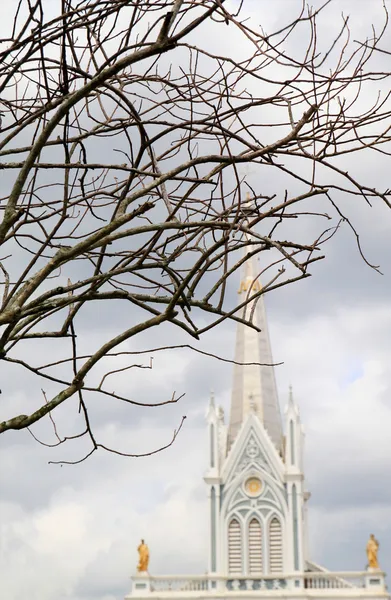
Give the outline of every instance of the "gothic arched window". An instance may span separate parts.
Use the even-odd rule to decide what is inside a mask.
[[[262,528],[260,523],[257,518],[252,518],[249,524],[248,538],[249,542],[249,574],[263,574],[263,560],[262,537]]]
[[[242,558],[243,554],[242,549],[242,533],[241,526],[239,522],[235,517],[229,522],[228,531],[228,570],[230,574],[241,574],[243,571]]]
[[[269,567],[270,573],[283,573],[283,554],[282,531],[281,521],[277,517],[273,517],[269,525]]]

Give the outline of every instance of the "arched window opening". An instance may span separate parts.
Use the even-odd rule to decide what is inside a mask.
[[[260,522],[255,518],[250,521],[249,526],[249,574],[263,574],[263,562],[262,539],[262,530]]]
[[[275,516],[271,521],[269,527],[269,565],[270,573],[283,573],[283,553],[282,532],[282,528],[280,520]]]
[[[241,526],[239,522],[235,517],[229,522],[228,533],[228,569],[230,574],[241,574],[243,570],[242,559],[242,535]]]

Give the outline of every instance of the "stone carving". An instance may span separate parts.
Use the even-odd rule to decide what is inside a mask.
[[[249,441],[246,448],[246,453],[247,455],[250,459],[254,459],[259,455],[260,451],[258,445],[253,437],[252,436]]]
[[[240,458],[237,464],[234,472],[232,477],[236,477],[240,473],[244,471],[248,465],[255,463],[261,467],[270,474],[274,476],[274,475],[264,456],[258,443],[254,436],[251,436],[246,444],[245,449]]]

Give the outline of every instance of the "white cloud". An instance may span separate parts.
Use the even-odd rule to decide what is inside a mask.
[[[36,599],[48,600],[54,597],[80,599],[120,597],[129,591],[129,575],[136,570],[138,540],[145,537],[151,549],[151,573],[204,572],[207,567],[207,504],[202,475],[205,463],[206,439],[204,430],[199,427],[199,414],[205,410],[207,398],[200,398],[189,412],[188,422],[173,447],[164,453],[144,459],[131,460],[100,454],[84,467],[91,474],[85,480],[78,475],[80,467],[64,468],[68,483],[61,487],[56,483],[41,507],[28,511],[23,508],[23,501],[8,503],[1,508],[4,519],[2,585],[10,600],[20,600],[28,590],[37,590]],[[314,494],[310,502],[311,544],[314,559],[334,568],[362,569],[365,558],[363,547],[367,534],[373,530],[380,538],[384,560],[391,554],[385,538],[391,523],[384,497],[391,494],[387,482],[381,498],[376,488],[378,476],[385,477],[390,467],[391,458],[388,430],[390,408],[385,399],[389,386],[387,340],[386,329],[390,319],[387,306],[379,305],[369,312],[361,307],[331,312],[289,324],[285,319],[276,320],[272,310],[271,329],[275,358],[285,358],[285,365],[277,370],[280,390],[284,396],[289,381],[293,382],[307,432],[308,483]],[[135,448],[156,446],[169,438],[171,430],[167,423],[160,427],[147,420],[129,434],[127,428],[110,425],[110,441],[120,446],[130,444]],[[214,377],[217,382],[226,371],[226,366],[215,363]],[[366,486],[375,486],[372,494],[364,491]],[[182,361],[183,377],[189,364]],[[24,574],[23,580],[17,575],[21,568]]]

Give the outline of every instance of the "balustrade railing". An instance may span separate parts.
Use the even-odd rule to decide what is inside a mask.
[[[176,591],[180,592],[187,591],[200,591],[209,589],[208,585],[209,581],[207,577],[201,577],[197,576],[193,577],[187,577],[179,578],[171,576],[166,578],[151,577],[150,580],[151,591]]]
[[[311,573],[305,574],[303,578],[304,582],[304,588],[309,589],[346,589],[358,587],[364,587],[365,583],[364,577],[359,575],[352,578],[350,573],[344,576],[346,577],[337,574],[320,572],[322,573]]]
[[[236,592],[263,591],[267,592],[290,589],[298,589],[315,590],[321,594],[323,590],[337,589],[356,590],[384,584],[384,574],[379,572],[376,576],[366,571],[360,572],[340,572],[314,571],[300,574],[250,575],[225,576],[211,574],[187,576],[167,576],[161,577],[153,576],[133,577],[135,591],[140,587],[136,582],[143,581],[142,587],[150,593],[168,592],[172,593],[217,591]]]

